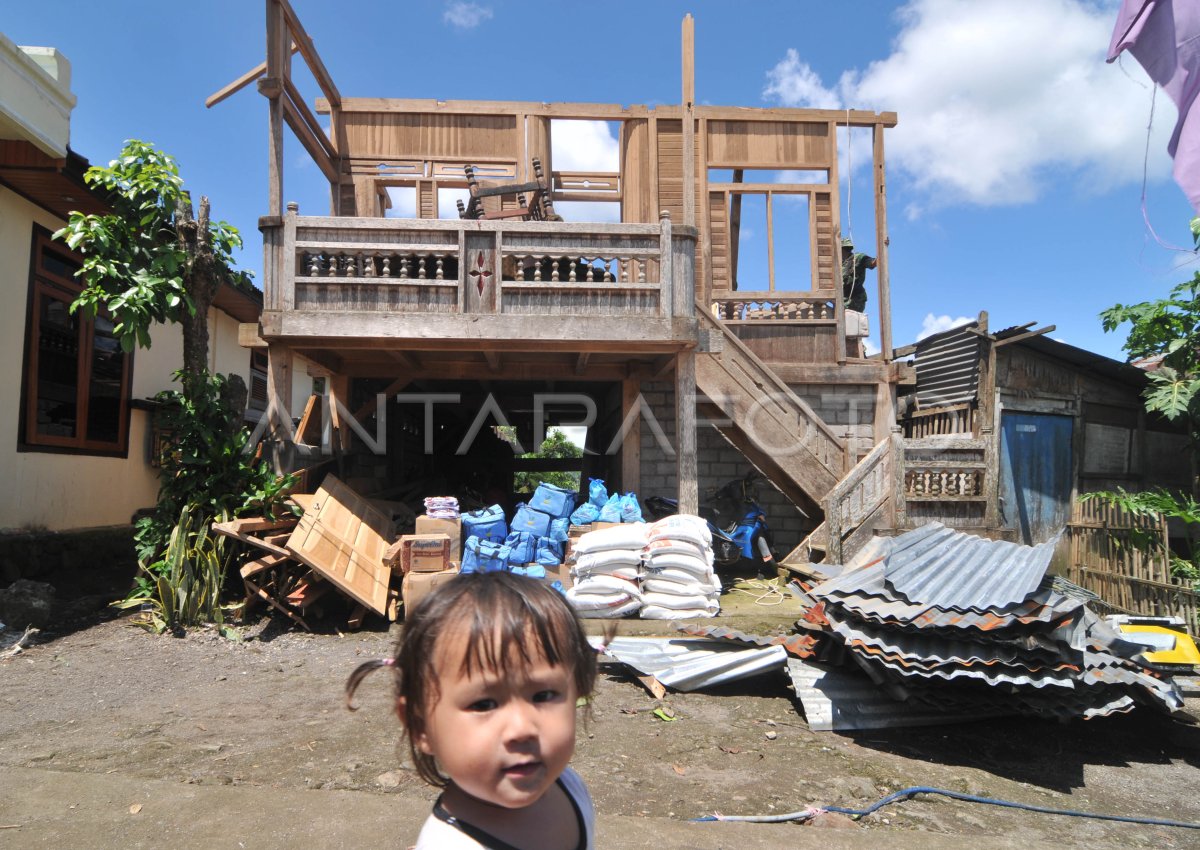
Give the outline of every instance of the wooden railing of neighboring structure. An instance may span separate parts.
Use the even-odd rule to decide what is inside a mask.
[[[283,222],[282,267],[268,277],[265,310],[343,313],[356,312],[546,315],[584,315],[668,317],[690,315],[694,299],[689,268],[673,262],[676,254],[690,262],[695,238],[673,234],[668,216],[658,224],[591,224],[546,222],[438,220],[299,216],[291,207]]]
[[[827,560],[832,563],[842,563],[864,544],[876,527],[892,527],[894,519],[892,507],[895,503],[895,465],[899,447],[898,440],[891,438],[880,441],[830,492],[824,501],[827,541]]]
[[[1107,606],[1117,612],[1153,616],[1177,616],[1183,619],[1192,634],[1197,634],[1200,627],[1200,592],[1172,576],[1166,548],[1168,540],[1167,521],[1159,515],[1140,517],[1100,500],[1076,501],[1067,529],[1069,548],[1066,577],[1099,596]],[[1134,530],[1151,535],[1160,544],[1154,551],[1148,552],[1133,546],[1129,540]]]
[[[976,433],[978,409],[975,401],[914,411],[900,421],[905,438],[921,438],[950,435],[971,435]]]

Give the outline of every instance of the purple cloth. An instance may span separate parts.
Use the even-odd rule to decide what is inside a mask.
[[[1122,51],[1128,50],[1143,67],[1154,82],[1162,87],[1178,108],[1178,119],[1167,150],[1174,159],[1174,176],[1196,211],[1200,214],[1200,111],[1193,108],[1200,86],[1200,4],[1193,0],[1123,0],[1106,61],[1113,62]]]

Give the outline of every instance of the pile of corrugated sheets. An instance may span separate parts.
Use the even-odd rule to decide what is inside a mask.
[[[935,708],[974,712],[1007,711],[1058,718],[1092,717],[1130,710],[1139,703],[1174,711],[1184,706],[1174,685],[1135,659],[1144,647],[1124,640],[1087,607],[1089,593],[1047,573],[1056,540],[1034,547],[979,538],[932,523],[889,540],[878,538],[866,562],[818,585],[811,592],[832,631],[858,665],[894,698],[919,702]]]

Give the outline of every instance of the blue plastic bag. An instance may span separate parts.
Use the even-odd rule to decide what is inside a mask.
[[[602,522],[607,522],[620,523],[622,520],[622,498],[620,494],[614,493],[600,510],[598,520]]]
[[[589,502],[598,508],[602,508],[608,502],[608,492],[605,483],[602,479],[589,478]]]
[[[515,566],[527,564],[535,560],[538,543],[538,538],[529,532],[519,531],[513,531],[506,537],[505,544],[509,550],[507,558],[509,564]]]
[[[597,520],[600,511],[598,507],[589,501],[581,505],[570,515],[570,524],[582,526],[590,524]]]
[[[635,493],[629,492],[621,497],[621,522],[629,523],[642,522],[643,517],[639,502]]]
[[[490,540],[502,543],[508,534],[503,508],[497,503],[490,507],[462,514],[462,520],[463,536],[468,537],[475,536],[483,540]]]
[[[524,576],[535,579],[545,579],[546,573],[544,567],[538,564],[530,564],[523,567],[514,567],[511,571],[515,574]]]

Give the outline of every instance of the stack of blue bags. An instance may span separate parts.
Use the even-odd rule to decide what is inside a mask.
[[[589,481],[589,499],[570,514],[570,524],[584,526],[596,522],[628,523],[644,521],[637,495],[632,492],[621,494],[617,492],[609,493],[603,480],[592,477]]]
[[[576,500],[576,492],[543,482],[539,484],[529,502],[519,504],[511,524],[506,524],[503,509],[498,505],[464,514],[462,520],[466,538],[461,573],[484,572],[505,570],[535,578],[545,578],[545,567],[561,565],[571,516]]]

